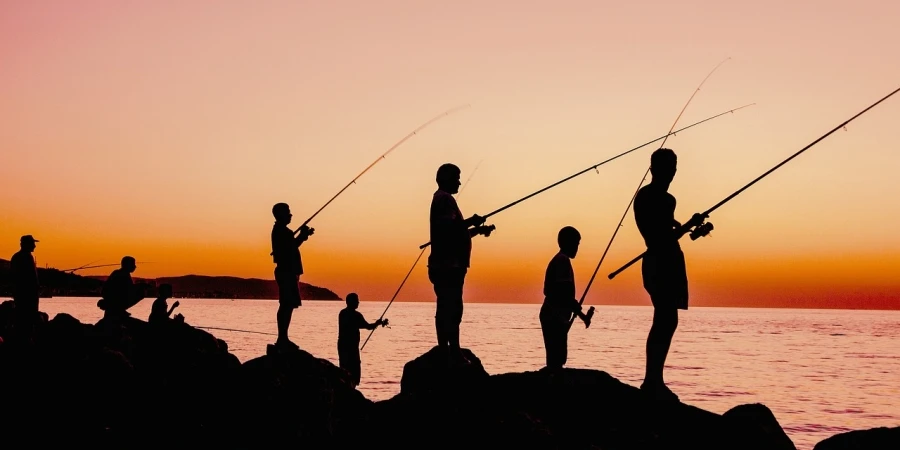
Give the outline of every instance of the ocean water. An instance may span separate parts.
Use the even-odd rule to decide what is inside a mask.
[[[799,450],[810,450],[818,441],[835,434],[856,429],[900,426],[900,311],[875,311],[699,308],[683,311],[666,365],[666,381],[682,401],[720,414],[739,404],[760,402],[769,407]],[[535,370],[545,365],[537,304],[466,304],[461,333],[462,345],[474,351],[490,374]],[[570,333],[568,366],[602,370],[631,385],[639,386],[643,378],[645,341],[652,317],[651,307],[598,306],[590,329],[577,320]],[[362,380],[359,390],[371,400],[385,399],[397,394],[404,364],[434,346],[434,303],[394,303],[388,312],[391,328],[378,328],[362,353]],[[277,301],[180,299],[180,311],[193,326],[226,328],[274,334]],[[344,302],[305,301],[295,313],[290,333],[293,341],[316,356],[337,362],[337,319]],[[274,342],[274,336],[246,332],[207,330],[227,342],[230,349],[242,362],[264,354],[266,344]],[[63,311],[85,322],[96,322],[102,316],[94,298],[54,298],[41,300],[41,310],[53,316]],[[370,322],[378,318],[387,303],[363,302],[359,309]],[[151,303],[150,298],[131,309],[133,316],[147,320]],[[369,332],[361,329],[363,342]]]

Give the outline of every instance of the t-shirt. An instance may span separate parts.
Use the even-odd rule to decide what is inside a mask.
[[[573,268],[569,257],[560,251],[551,260],[545,272],[544,288],[543,292],[545,297],[544,300],[543,308],[565,316],[565,320],[568,320],[570,314],[578,310],[579,306],[575,296],[575,285]]]
[[[346,308],[339,313],[339,330],[338,345],[354,347],[358,346],[360,341],[360,334],[359,329],[368,327],[368,323],[360,312],[357,310]]]
[[[428,260],[428,266],[436,268],[469,268],[472,244],[468,229],[465,225],[465,221],[455,199],[447,192],[439,189],[434,193],[430,211],[430,227],[431,251]]]
[[[273,227],[271,238],[273,258],[277,270],[283,270],[296,275],[303,275],[303,268],[298,244],[293,232],[287,226],[276,223]]]

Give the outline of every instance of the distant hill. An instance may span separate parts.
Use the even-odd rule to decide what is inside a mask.
[[[147,295],[156,296],[156,285],[167,283],[172,285],[174,296],[184,298],[230,298],[253,299],[278,299],[277,283],[273,280],[219,276],[187,275],[176,277],[166,277],[154,279],[134,278],[134,282],[144,282],[152,286]],[[82,276],[50,268],[38,268],[38,275],[43,290],[42,296],[99,297],[106,276]],[[300,282],[301,298],[312,300],[343,300],[340,296],[328,289]],[[9,297],[11,293],[11,281],[9,277],[9,261],[0,259],[0,297]]]

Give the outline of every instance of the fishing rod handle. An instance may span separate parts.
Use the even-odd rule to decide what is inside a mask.
[[[496,226],[494,225],[488,225],[490,226],[486,226],[488,230],[488,233],[492,232],[496,230]],[[424,249],[431,245],[431,241],[428,242],[419,246],[420,249]]]
[[[645,256],[646,252],[643,253],[613,272],[608,275],[608,279],[612,279],[620,273],[639,261]]]

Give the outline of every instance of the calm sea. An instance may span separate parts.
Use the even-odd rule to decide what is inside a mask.
[[[697,308],[682,313],[666,369],[666,381],[684,402],[721,414],[739,404],[759,402],[768,406],[800,450],[808,450],[824,438],[845,431],[883,426],[900,426],[900,311],[871,311]],[[544,364],[544,353],[538,317],[539,305],[466,304],[461,338],[463,346],[473,350],[490,374],[540,369]],[[653,312],[649,307],[600,307],[589,330],[576,321],[570,334],[568,366],[603,370],[631,385],[639,386],[643,376],[645,340]],[[433,303],[395,303],[388,312],[391,328],[378,328],[362,353],[362,381],[359,390],[372,400],[386,399],[398,393],[403,364],[434,346]],[[276,300],[216,300],[182,299],[179,309],[190,325],[275,333]],[[344,302],[306,301],[295,313],[290,336],[302,348],[337,364],[337,319]],[[274,336],[242,332],[208,330],[228,343],[231,351],[243,361],[262,355]],[[94,298],[54,298],[41,300],[41,310],[53,316],[63,311],[92,324],[102,316]],[[387,303],[363,302],[359,309],[370,322],[378,318]],[[135,317],[148,318],[150,298],[130,310]],[[363,341],[369,332],[361,331]]]

